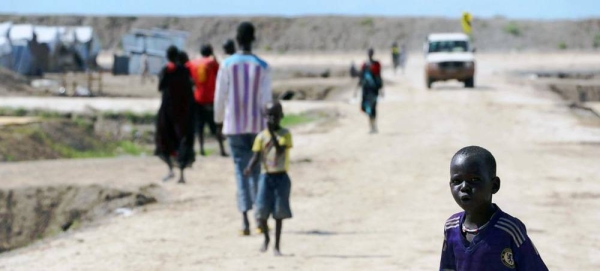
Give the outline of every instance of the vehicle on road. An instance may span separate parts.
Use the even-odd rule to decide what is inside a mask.
[[[470,88],[474,88],[475,63],[474,50],[471,46],[469,36],[462,33],[436,33],[428,35],[424,47],[426,64],[425,69],[425,76],[427,88],[431,88],[433,83],[437,81],[456,80],[464,83],[465,87]]]

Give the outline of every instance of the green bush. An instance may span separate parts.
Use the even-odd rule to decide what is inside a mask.
[[[373,18],[365,18],[363,19],[362,19],[360,23],[362,26],[366,26],[371,27],[374,25],[374,21]]]
[[[567,49],[567,44],[565,42],[561,42],[558,44],[558,48],[561,50],[563,50]]]
[[[595,35],[593,42],[593,47],[596,48],[600,48],[600,33],[599,33]]]
[[[28,112],[26,109],[20,108],[16,110],[15,113],[16,116],[25,116],[29,113]]]
[[[522,33],[519,25],[515,22],[511,22],[504,26],[504,31],[509,34],[515,36],[521,36]]]

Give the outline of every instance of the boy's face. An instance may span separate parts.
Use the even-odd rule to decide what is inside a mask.
[[[451,162],[451,171],[450,188],[454,199],[459,206],[468,213],[486,210],[490,207],[492,200],[492,195],[496,193],[500,187],[500,179],[495,176],[491,176],[490,172],[483,160],[474,155],[456,155]]]
[[[265,116],[267,120],[267,124],[271,127],[279,127],[281,119],[283,118],[283,113],[282,108],[280,104],[268,104],[265,109]]]

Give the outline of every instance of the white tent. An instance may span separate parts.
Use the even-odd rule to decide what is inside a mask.
[[[86,60],[85,62],[86,67],[91,64],[95,63],[95,59],[99,53],[101,49],[101,45],[97,36],[93,28],[88,26],[82,26],[78,27],[60,27],[58,28],[60,39],[63,44],[73,45],[78,53],[82,58]]]
[[[5,23],[0,23],[0,36],[8,38],[8,32],[12,25],[12,22],[3,22]]]
[[[101,49],[101,45],[92,27],[84,26],[77,27],[61,26],[42,26],[27,24],[13,24],[10,22],[0,23],[0,66],[7,67],[22,74],[38,74],[42,71],[58,71],[62,65],[60,61],[70,58],[69,54],[81,60],[77,69],[86,69],[95,66],[95,60]],[[58,51],[62,51],[61,58]]]
[[[60,42],[59,28],[58,27],[48,26],[34,26],[34,32],[36,35],[37,41],[40,43],[44,43],[48,45],[52,53],[56,48]]]

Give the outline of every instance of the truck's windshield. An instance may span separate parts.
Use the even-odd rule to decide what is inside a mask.
[[[435,52],[466,52],[468,49],[468,42],[463,40],[457,40],[455,41],[433,41],[429,43],[429,48],[428,52],[430,53]]]

